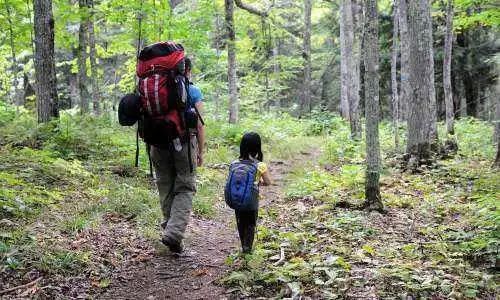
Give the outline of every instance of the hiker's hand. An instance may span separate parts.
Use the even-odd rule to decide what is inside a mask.
[[[203,155],[202,153],[198,153],[197,158],[197,166],[200,167],[203,165]]]

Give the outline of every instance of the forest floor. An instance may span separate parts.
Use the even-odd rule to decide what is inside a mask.
[[[199,169],[192,221],[188,229],[185,255],[172,256],[159,241],[159,224],[161,217],[155,185],[147,175],[147,157],[141,152],[141,169],[133,168],[134,131],[117,127],[114,121],[104,118],[90,119],[64,114],[58,123],[39,126],[31,116],[12,114],[8,122],[0,123],[0,299],[38,299],[176,299],[273,298],[350,299],[422,298],[445,299],[497,299],[499,274],[500,173],[490,167],[494,151],[491,125],[474,119],[457,121],[458,154],[437,160],[434,166],[423,166],[418,173],[409,173],[400,167],[401,158],[394,149],[391,124],[381,125],[381,148],[383,159],[380,189],[387,214],[369,213],[358,209],[364,198],[364,142],[349,139],[349,124],[337,117],[298,121],[292,118],[267,116],[244,121],[236,127],[222,122],[209,124],[206,166]],[[239,138],[249,128],[262,134],[265,154],[275,185],[261,188],[262,196],[254,253],[241,256],[233,212],[225,206],[222,195],[228,162],[236,157]]]
[[[311,160],[303,159],[296,161],[285,178],[285,197],[276,197],[272,204],[262,210],[257,248],[253,255],[244,258],[234,257],[232,273],[224,278],[224,282],[235,289],[241,297],[336,299],[382,299],[395,297],[445,299],[497,299],[499,294],[498,215],[500,180],[499,173],[489,168],[490,162],[478,161],[465,162],[459,157],[441,161],[431,168],[422,168],[418,174],[406,172],[397,166],[399,159],[390,159],[381,180],[381,189],[386,213],[360,211],[363,198],[363,179],[359,163],[356,159],[324,163],[324,154]]]

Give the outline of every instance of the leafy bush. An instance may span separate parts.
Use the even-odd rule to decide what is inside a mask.
[[[308,117],[309,121],[309,125],[306,132],[310,135],[335,134],[340,131],[341,132],[349,132],[349,124],[341,117],[337,114],[331,112],[314,110]]]
[[[16,115],[16,110],[14,107],[7,104],[2,101],[0,101],[0,127],[4,127],[7,123],[11,122],[15,119]]]
[[[493,142],[493,126],[488,122],[487,122],[472,118],[464,118],[455,122],[455,134],[459,144],[459,154],[464,155],[462,156],[478,159],[486,159],[490,160],[494,158],[496,148]],[[444,137],[444,124],[441,131],[441,136]]]

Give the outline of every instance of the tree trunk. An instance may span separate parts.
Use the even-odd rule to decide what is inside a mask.
[[[11,10],[9,5],[6,0],[4,0],[6,11],[6,18],[8,22],[9,26],[9,40],[10,44],[11,52],[12,65],[11,70],[13,74],[13,80],[12,84],[14,88],[12,96],[12,103],[16,105],[21,105],[22,98],[18,96],[17,90],[18,86],[18,70],[19,70],[17,62],[14,41],[14,37],[13,26],[11,16]]]
[[[496,118],[495,134],[496,136],[497,150],[496,157],[494,165],[495,167],[500,168],[500,99],[497,98],[496,101],[496,114],[495,112]],[[497,90],[500,90],[500,83],[497,83]]]
[[[494,167],[499,168],[500,168],[500,98],[496,97],[494,98],[495,104],[495,123],[494,140],[497,144],[497,149],[496,158],[494,163]],[[497,79],[494,94],[499,95],[500,93],[500,79]],[[496,65],[497,75],[500,70],[500,65]]]
[[[400,75],[401,87],[399,99],[400,109],[400,116],[401,120],[407,120],[409,112],[409,102],[411,98],[410,73],[410,42],[408,28],[408,13],[407,0],[398,0],[399,6],[399,18],[400,40],[401,47],[400,51],[401,55],[401,66]]]
[[[349,99],[348,95],[350,87],[349,69],[351,68],[351,60],[350,56],[352,52],[352,18],[349,18],[351,10],[351,4],[350,0],[342,0],[340,6],[340,41],[341,63],[341,90],[340,113],[343,118],[350,121],[349,108]],[[351,28],[348,26],[351,25]]]
[[[395,148],[397,152],[399,149],[399,97],[398,90],[397,71],[398,55],[399,45],[398,41],[399,33],[399,9],[398,0],[394,0],[393,9],[393,38],[391,62],[391,76],[392,98],[393,119]]]
[[[350,121],[351,131],[351,137],[356,139],[360,137],[360,129],[358,109],[359,103],[359,93],[358,86],[356,83],[356,67],[358,66],[355,61],[354,29],[353,16],[353,6],[351,0],[342,0],[341,9],[341,82],[341,110],[342,116]]]
[[[379,130],[378,126],[379,118],[379,53],[378,30],[378,23],[377,0],[366,0],[366,20],[364,61],[365,67],[365,96],[366,102],[365,106],[366,128],[366,160],[367,164],[365,190],[365,207],[370,210],[383,211],[383,205],[381,199],[379,184],[380,172],[380,157]]]
[[[432,114],[431,96],[433,83],[433,77],[429,73],[432,56],[432,41],[428,33],[431,26],[428,16],[430,7],[428,0],[417,0],[408,2],[408,24],[410,43],[410,81],[412,89],[411,97],[409,101],[408,133],[407,148],[407,152],[409,155],[408,167],[412,169],[421,164],[429,160],[431,156],[431,144],[433,140],[432,133],[432,123],[435,122],[435,118]]]
[[[54,20],[52,12],[52,0],[34,0],[34,19],[35,41],[35,63],[36,89],[38,120],[39,123],[47,122],[52,118],[59,118],[58,103],[58,98],[56,86],[56,74],[54,56]]]
[[[334,72],[336,64],[337,64],[336,55],[333,55],[328,64],[327,64],[321,77],[322,86],[321,89],[321,104],[328,109],[333,109],[335,106],[334,101],[334,97],[331,96],[331,87],[334,83],[336,78],[335,77]]]
[[[272,49],[273,69],[273,77],[275,82],[273,83],[277,86],[279,84],[280,72],[280,67],[278,59],[279,51],[279,45],[280,41],[276,38],[275,37]],[[281,103],[279,95],[275,94],[275,107],[279,110],[281,106]]]
[[[33,20],[32,5],[30,0],[26,0],[27,16],[29,20],[30,34],[30,46],[32,51],[32,55],[33,65],[34,63],[35,44],[34,35],[34,27]],[[34,85],[36,85],[36,81],[35,79],[33,85],[30,85],[29,81],[23,80],[24,87],[23,104],[24,106],[26,103],[27,97],[34,95],[35,95],[35,90]],[[24,73],[23,71],[24,78],[28,78],[28,76],[25,71]],[[27,93],[27,85],[29,85],[30,90]]]
[[[429,82],[428,89],[429,94],[428,98],[430,103],[428,107],[429,111],[430,120],[429,121],[429,126],[431,142],[431,150],[435,152],[439,150],[437,126],[437,104],[435,86],[434,60],[433,47],[433,32],[431,10],[431,0],[421,0],[421,6],[425,20],[425,37],[424,42],[427,49],[425,52],[426,62],[425,64],[426,68],[426,73],[429,78],[428,81]]]
[[[364,22],[363,1],[355,0],[352,3],[353,35],[353,66],[352,70],[353,86],[352,97],[349,102],[351,129],[351,134],[354,139],[361,139],[362,131],[360,120],[360,114],[359,110],[361,86],[361,70],[362,48],[362,44],[364,32]]]
[[[88,2],[89,15],[88,26],[89,55],[90,61],[91,70],[92,94],[93,110],[96,115],[98,115],[102,112],[100,112],[99,101],[100,103],[99,94],[97,62],[96,44],[95,40],[94,19],[94,0],[87,0]]]
[[[236,67],[235,39],[234,19],[233,17],[234,13],[234,0],[225,0],[225,16],[227,35],[228,68],[228,78],[229,100],[229,123],[237,123],[238,119],[239,107],[238,99],[237,82]]]
[[[33,31],[34,27],[33,22],[33,17],[31,9],[31,5],[30,0],[26,0],[26,4],[29,21],[30,29],[30,42],[31,49],[34,55],[35,50],[34,41],[34,36]]]
[[[215,37],[216,59],[216,69],[217,73],[216,77],[215,94],[215,119],[220,121],[220,101],[221,89],[220,84],[221,80],[220,75],[220,56],[221,58],[220,36],[224,35],[220,33],[223,32],[223,24],[222,24],[219,11],[217,10],[217,6],[214,4],[216,12],[215,27],[216,36]]]
[[[463,85],[461,79],[461,75],[458,68],[457,68],[454,73],[452,69],[452,91],[454,103],[454,116],[457,118],[461,118],[466,116],[462,114],[462,100],[464,96],[463,89]]]
[[[451,81],[451,64],[452,54],[453,32],[453,0],[448,0],[446,12],[446,30],[444,51],[443,72],[443,83],[445,99],[446,121],[447,134],[454,135],[454,116],[453,97]]]
[[[308,112],[311,112],[312,108],[311,107],[311,22],[312,0],[304,0],[304,29],[303,48],[304,68],[303,91],[301,105],[301,114]]]
[[[87,4],[86,0],[79,0],[80,23],[79,30],[78,60],[78,83],[80,99],[81,113],[87,113],[89,109],[89,100],[90,96],[87,88],[88,86],[87,65],[86,67],[87,57],[88,31],[88,19]]]

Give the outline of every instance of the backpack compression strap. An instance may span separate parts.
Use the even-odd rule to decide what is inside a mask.
[[[136,141],[136,148],[135,161],[135,165],[136,169],[138,167],[139,155],[139,123],[137,123]]]
[[[191,173],[193,173],[194,169],[192,158],[191,147],[191,138],[188,124],[187,123],[185,116],[184,119],[184,125],[186,129],[188,149],[188,158],[190,170]],[[186,76],[185,79],[185,86],[188,104],[186,107],[185,112],[191,105],[191,97],[189,91],[189,81]]]

